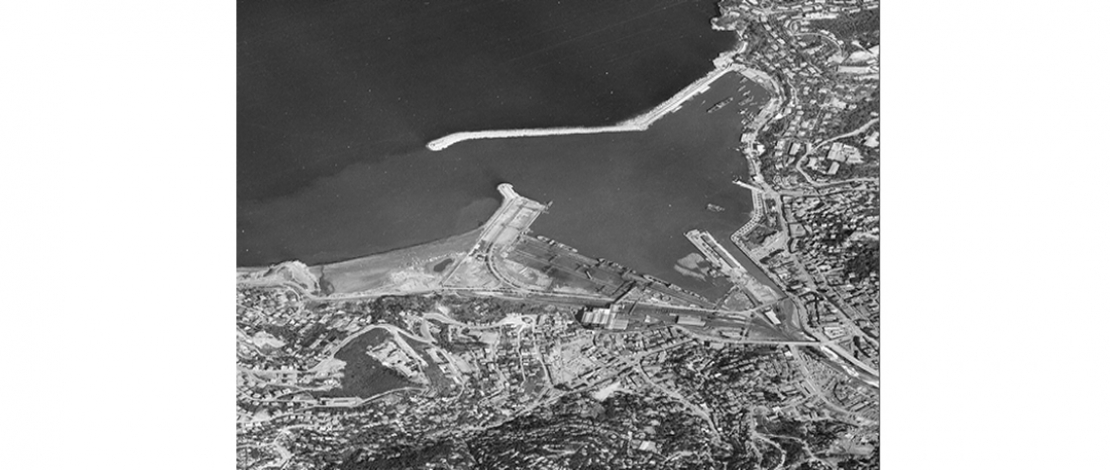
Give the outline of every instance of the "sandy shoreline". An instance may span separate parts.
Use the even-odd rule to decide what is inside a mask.
[[[706,75],[692,83],[670,98],[646,113],[611,126],[583,127],[566,127],[478,131],[453,133],[429,142],[426,147],[434,151],[442,150],[456,143],[468,140],[563,135],[596,134],[600,133],[645,131],[655,122],[667,114],[680,108],[683,102],[706,91],[711,83],[730,72],[738,71],[739,67],[723,57],[715,61],[716,67]]]
[[[502,198],[499,208],[479,226],[463,233],[449,236],[427,242],[410,245],[348,259],[325,263],[303,266],[315,275],[319,276],[321,272],[327,271],[329,275],[333,276],[344,271],[358,271],[368,266],[391,262],[395,264],[401,259],[427,257],[429,251],[433,252],[438,249],[460,243],[476,245],[478,240],[484,235],[499,213],[510,205],[513,200],[521,197],[509,183],[501,183],[496,187]],[[296,260],[288,260],[265,266],[245,267],[236,267],[237,276],[243,277],[272,269],[286,263],[300,262]]]

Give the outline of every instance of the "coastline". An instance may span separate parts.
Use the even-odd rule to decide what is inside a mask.
[[[439,151],[459,142],[470,140],[548,136],[557,135],[572,135],[643,131],[647,130],[652,124],[666,115],[680,108],[682,103],[708,90],[710,85],[719,78],[730,72],[738,72],[742,69],[729,58],[730,52],[726,52],[714,60],[715,68],[704,76],[684,88],[670,98],[647,112],[614,125],[591,127],[566,127],[470,131],[453,133],[428,142],[427,148],[433,151]]]
[[[434,140],[426,144],[429,149],[437,151],[466,140],[560,135],[574,135],[619,132],[646,131],[654,123],[673,112],[680,110],[685,102],[708,91],[717,80],[733,72],[751,81],[775,95],[760,111],[755,121],[748,124],[748,133],[754,134],[781,109],[781,90],[774,79],[761,71],[739,61],[734,56],[735,50],[720,54],[713,62],[714,68],[701,77],[650,110],[614,125],[590,127],[565,127],[497,130],[453,133]],[[375,264],[389,258],[410,256],[451,240],[474,242],[473,238],[481,239],[492,228],[489,224],[516,199],[521,197],[514,190],[512,184],[502,183],[496,187],[503,199],[493,214],[479,226],[467,233],[343,261],[307,267],[313,275],[322,275],[323,268],[350,268],[354,271],[360,271],[357,265]],[[762,193],[767,191],[758,170],[758,163],[748,158],[750,167],[749,181],[742,181],[737,184],[747,190],[754,204],[746,224],[733,232],[730,237],[735,244],[737,235],[746,231],[746,226],[762,216]],[[240,278],[251,277],[248,273],[266,268],[247,268],[241,267],[237,270]],[[763,270],[739,244],[742,255],[748,257],[753,267]],[[772,280],[768,286],[777,291],[777,286]],[[768,284],[765,280],[759,279],[760,284]]]

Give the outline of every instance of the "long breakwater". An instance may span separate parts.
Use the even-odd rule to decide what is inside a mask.
[[[692,83],[650,111],[614,125],[591,127],[565,127],[497,130],[462,132],[450,134],[427,143],[427,148],[433,151],[442,150],[456,143],[468,140],[566,135],[592,134],[620,132],[645,131],[655,122],[667,114],[680,108],[683,102],[708,90],[711,83],[730,72],[738,71],[739,67],[723,57],[715,61],[716,68],[700,79]]]

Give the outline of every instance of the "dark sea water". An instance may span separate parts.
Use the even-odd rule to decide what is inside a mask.
[[[695,289],[700,284],[670,269],[676,259],[694,250],[682,233],[697,226],[724,238],[742,224],[750,207],[747,191],[729,182],[744,170],[743,158],[733,150],[746,112],[734,105],[708,115],[704,110],[744,86],[763,96],[760,88],[732,74],[645,132],[462,142],[438,153],[425,150],[425,142],[452,132],[466,130],[607,124],[627,119],[660,103],[713,68],[711,60],[735,42],[731,33],[714,32],[708,22],[717,12],[713,1],[362,1],[255,0],[239,3],[238,264],[251,267],[295,258],[313,265],[423,243],[480,226],[499,204],[496,184],[509,181],[524,196],[553,204],[550,212],[537,220],[533,231],[567,243],[590,255],[604,257]],[[709,202],[726,208],[722,213],[705,210]]]

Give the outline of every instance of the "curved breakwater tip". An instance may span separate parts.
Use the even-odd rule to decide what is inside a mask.
[[[504,200],[508,201],[514,199],[521,197],[515,191],[512,184],[508,183],[502,183],[497,186],[497,188]]]

